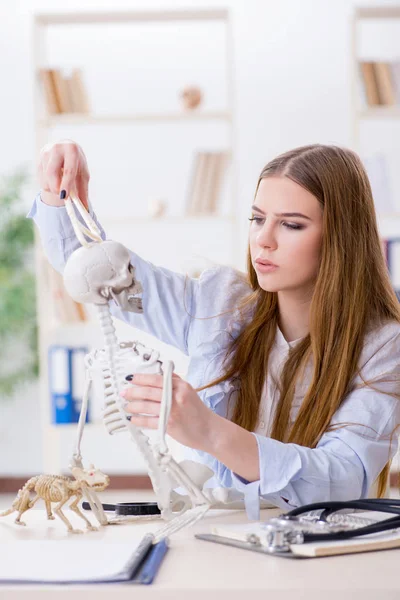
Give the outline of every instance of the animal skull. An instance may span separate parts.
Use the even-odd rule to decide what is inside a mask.
[[[112,298],[123,311],[143,313],[142,300],[135,296],[142,292],[141,284],[135,280],[134,273],[135,269],[130,262],[130,253],[122,244],[108,240],[101,243],[92,243],[85,247],[81,247],[74,251],[68,260],[64,272],[64,283],[67,291],[74,300],[81,303],[105,304]]]
[[[89,469],[84,469],[77,467],[72,467],[71,471],[73,475],[76,480],[82,482],[86,482],[90,488],[94,489],[97,491],[102,491],[108,486],[110,481],[109,477],[100,470],[95,468],[92,464]]]

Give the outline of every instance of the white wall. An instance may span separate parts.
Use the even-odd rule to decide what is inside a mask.
[[[1,87],[0,104],[0,172],[5,173],[24,162],[33,167],[34,141],[32,94],[33,82],[31,45],[31,16],[37,11],[96,10],[202,7],[230,7],[233,20],[235,76],[235,129],[237,208],[242,224],[237,242],[242,260],[239,266],[244,267],[248,210],[259,173],[264,164],[279,152],[302,144],[317,142],[351,145],[351,16],[354,4],[353,0],[279,0],[231,0],[158,1],[70,0],[66,3],[52,0],[8,0],[0,3],[0,75]],[[41,470],[39,422],[34,418],[38,405],[35,395],[25,394],[3,411],[0,423],[0,474],[23,474]],[[17,460],[14,454],[16,447],[22,450],[24,460]],[[118,471],[118,456],[111,467]],[[25,423],[23,429],[18,426],[21,420]],[[12,430],[13,442],[9,439]]]

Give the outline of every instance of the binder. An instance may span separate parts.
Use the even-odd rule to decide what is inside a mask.
[[[49,347],[48,357],[49,367],[49,383],[51,407],[52,419],[52,424],[57,424],[78,423],[85,383],[85,376],[84,357],[88,352],[88,347],[71,347],[60,345],[53,345]],[[90,421],[90,398],[89,400],[89,408],[86,417],[86,422]]]

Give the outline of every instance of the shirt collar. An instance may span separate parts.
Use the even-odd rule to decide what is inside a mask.
[[[280,347],[286,349],[290,349],[288,348],[294,347],[304,338],[302,337],[292,341],[288,342],[283,335],[283,334],[279,327],[277,326],[276,340],[276,344]]]

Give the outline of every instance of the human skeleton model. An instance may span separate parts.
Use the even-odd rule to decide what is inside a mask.
[[[207,466],[188,460],[177,463],[172,456],[166,441],[166,429],[172,401],[172,375],[174,366],[172,361],[159,361],[159,353],[136,342],[119,344],[117,339],[108,301],[113,300],[123,311],[143,312],[141,299],[137,296],[143,289],[135,278],[129,252],[122,244],[111,241],[102,241],[99,229],[78,198],[72,196],[66,200],[65,206],[78,239],[82,245],[69,257],[64,272],[65,288],[74,300],[81,303],[94,303],[97,307],[105,344],[104,349],[95,351],[86,356],[87,381],[78,428],[77,444],[73,458],[73,466],[83,467],[80,446],[86,414],[90,385],[96,374],[100,372],[103,380],[105,401],[104,422],[109,434],[128,432],[145,459],[162,517],[168,522],[155,535],[156,541],[200,519],[210,507],[243,508],[242,496],[234,491],[222,488],[203,489],[204,483],[214,474]],[[157,437],[153,442],[129,420],[120,393],[128,384],[125,379],[126,374],[137,372],[163,374],[163,389]],[[93,490],[88,498],[95,515],[102,525],[107,523],[107,518]],[[178,494],[174,488],[183,488],[187,494]],[[84,221],[78,220],[74,205]]]

